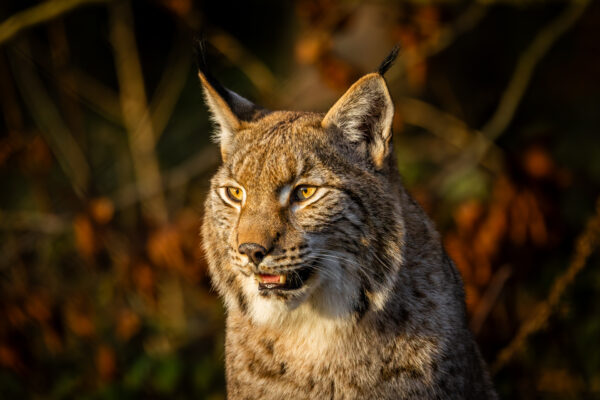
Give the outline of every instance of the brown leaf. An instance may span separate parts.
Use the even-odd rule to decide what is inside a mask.
[[[89,258],[93,257],[96,251],[96,241],[92,225],[89,219],[86,215],[80,214],[75,217],[73,223],[73,227],[75,235],[75,241],[76,247],[82,256]]]
[[[192,10],[192,4],[191,0],[163,0],[162,2],[165,6],[176,14],[181,17],[187,17]]]
[[[468,249],[465,247],[456,233],[450,232],[444,237],[444,245],[449,255],[455,263],[465,282],[472,282],[473,280],[471,265],[469,260]]]
[[[555,171],[555,164],[546,150],[538,146],[535,146],[531,148],[524,154],[523,161],[524,168],[527,173],[534,178],[547,178]]]
[[[584,389],[585,385],[581,377],[574,375],[566,369],[542,369],[540,376],[537,383],[537,391],[544,392],[559,393],[564,396],[570,395],[571,396],[581,392]]]
[[[42,330],[44,342],[46,346],[50,353],[55,354],[59,353],[63,350],[63,346],[62,341],[58,334],[57,334],[55,330],[46,324],[44,324]]]
[[[23,369],[23,364],[21,360],[19,355],[16,350],[9,346],[4,344],[0,344],[0,365],[14,370],[19,371]]]
[[[473,285],[472,285],[465,283],[465,300],[467,308],[467,310],[470,314],[475,309],[480,300],[480,295],[478,289]]]
[[[24,311],[17,305],[14,304],[7,306],[6,312],[7,318],[10,323],[14,328],[18,329],[24,326],[28,319]]]
[[[299,39],[296,44],[294,55],[299,64],[315,64],[323,54],[328,51],[330,44],[326,36],[321,32],[313,32]]]
[[[106,345],[101,345],[97,350],[95,359],[96,367],[98,374],[103,381],[110,381],[114,375],[116,368],[116,359],[114,351],[112,348]]]
[[[180,233],[175,227],[169,226],[156,231],[151,234],[147,243],[147,250],[150,259],[155,265],[170,269],[181,270],[184,268],[185,264],[181,241]]]
[[[458,231],[462,234],[466,234],[473,231],[475,227],[477,221],[483,213],[483,208],[481,204],[478,200],[468,200],[460,205],[454,212],[454,219],[456,223]]]
[[[544,217],[540,207],[539,203],[533,193],[529,192],[527,197],[529,201],[530,205],[530,219],[529,230],[531,237],[533,243],[539,246],[546,244],[548,238],[548,234]]]
[[[510,238],[515,245],[522,245],[526,242],[527,236],[527,224],[529,217],[529,205],[526,197],[519,193],[514,199],[510,212],[511,210]]]
[[[342,60],[331,55],[326,55],[321,60],[319,67],[321,75],[323,78],[325,83],[336,90],[342,91],[346,90],[355,77],[355,71],[351,66]]]
[[[95,327],[92,321],[88,312],[80,306],[72,302],[67,304],[65,313],[66,321],[68,326],[75,335],[83,337],[89,337],[95,334]]]
[[[124,309],[118,314],[117,327],[117,335],[121,340],[126,341],[128,340],[139,331],[141,323],[139,316],[132,311],[128,309]]]
[[[43,323],[49,320],[51,316],[51,312],[50,308],[51,304],[51,300],[46,296],[40,293],[33,293],[27,298],[26,303],[26,309],[28,314],[34,319],[38,321]]]
[[[420,34],[424,37],[435,36],[439,32],[440,24],[440,13],[438,8],[434,6],[430,5],[426,5],[418,8],[416,13],[413,19],[419,29]]]
[[[148,294],[152,292],[154,288],[155,279],[154,278],[154,273],[151,267],[144,263],[136,265],[133,269],[132,276],[135,285],[140,291]]]
[[[97,223],[101,224],[105,224],[109,222],[113,218],[114,212],[114,205],[110,199],[106,197],[100,197],[90,201],[90,212],[93,218]]]
[[[53,160],[52,155],[46,143],[41,136],[35,136],[30,142],[26,144],[25,150],[20,161],[21,165],[26,171],[45,174],[50,170]]]

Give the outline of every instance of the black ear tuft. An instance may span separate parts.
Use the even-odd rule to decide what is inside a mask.
[[[199,71],[206,75],[208,71],[207,63],[205,58],[206,46],[206,41],[203,35],[199,35],[194,38],[193,49],[197,67]]]
[[[400,49],[399,45],[396,45],[392,50],[390,53],[383,61],[380,65],[377,72],[381,75],[383,76],[388,70],[392,65],[397,57]]]
[[[205,79],[207,84],[215,91],[231,110],[238,120],[245,121],[250,121],[258,119],[268,113],[268,110],[262,108],[254,104],[241,96],[226,88],[211,74],[206,61],[206,41],[203,36],[199,36],[194,41],[194,50],[197,67],[201,76]]]
[[[200,73],[205,77],[208,82],[217,93],[229,104],[232,103],[231,92],[221,85],[219,81],[214,78],[209,69],[206,60],[206,41],[204,37],[200,36],[194,40],[194,52],[196,60],[197,67]]]

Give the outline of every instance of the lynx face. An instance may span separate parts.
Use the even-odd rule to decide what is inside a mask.
[[[403,229],[392,181],[396,175],[390,151],[391,127],[393,108],[385,82],[380,74],[369,74],[357,82],[326,114],[265,111],[224,88],[201,72],[200,76],[209,106],[218,125],[217,139],[221,146],[223,164],[213,179],[207,201],[203,231],[203,242],[214,284],[225,299],[229,309],[248,314],[258,323],[279,323],[302,318],[310,311],[328,319],[360,317],[369,308],[382,304],[397,274],[392,270],[400,264],[401,250],[396,242]]]

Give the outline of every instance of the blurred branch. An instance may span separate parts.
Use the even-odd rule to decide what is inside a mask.
[[[22,132],[24,125],[23,116],[17,99],[17,95],[5,52],[0,52],[0,104],[2,108],[3,115],[6,126],[10,135],[15,136],[17,132]],[[0,161],[2,160],[2,156],[0,154]]]
[[[446,49],[461,35],[473,29],[485,16],[488,10],[488,6],[477,3],[473,3],[459,16],[451,23],[441,28],[439,34],[432,36],[419,45],[415,52],[400,52],[398,62],[401,67],[392,68],[387,75],[388,80],[391,82],[400,78],[404,73],[408,67],[421,63],[424,59],[436,54]]]
[[[26,29],[60,16],[81,6],[96,3],[104,3],[111,0],[53,0],[47,1],[11,16],[0,24],[0,45],[9,40],[22,30]]]
[[[74,76],[75,86],[66,88],[68,92],[80,100],[86,106],[111,122],[121,125],[122,119],[118,93],[77,68],[71,67],[70,72]]]
[[[512,274],[512,268],[508,265],[504,265],[495,272],[486,290],[476,308],[470,321],[470,328],[474,335],[478,335],[486,319],[496,303],[505,284],[508,279]]]
[[[75,86],[74,76],[68,66],[72,64],[71,55],[71,50],[64,20],[56,20],[47,24],[48,32],[48,39],[52,63],[51,69],[56,78],[55,83],[59,88]],[[84,118],[80,103],[67,94],[65,90],[58,90],[58,103],[63,114],[66,124],[81,147],[87,151],[87,143],[86,130]]]
[[[245,46],[232,35],[216,26],[211,25],[206,35],[206,40],[216,49],[222,54],[249,79],[254,86],[266,97],[277,95],[275,91],[276,83],[275,77],[266,64],[249,51]],[[206,32],[207,28],[207,23],[200,14],[196,13],[193,11],[182,12],[176,11],[173,13],[179,18],[194,32]],[[166,7],[171,12],[175,11],[173,7]]]
[[[13,71],[17,85],[33,119],[55,156],[65,174],[70,180],[76,194],[82,198],[88,186],[90,178],[90,171],[85,156],[63,120],[55,104],[54,104],[30,61],[29,50],[25,42],[21,42],[11,60]],[[24,53],[25,58],[20,55]]]
[[[158,193],[162,194],[187,184],[195,177],[207,172],[218,165],[220,159],[219,152],[212,146],[208,146],[194,156],[164,173],[164,184],[155,192],[147,191],[142,193],[138,189],[138,182],[128,184],[109,197],[113,200],[115,210],[117,211],[154,197]],[[63,232],[71,226],[68,218],[53,214],[20,211],[8,212],[0,210],[0,230],[25,231],[35,231],[48,234],[58,234]],[[150,188],[150,185],[143,185],[144,188]]]
[[[191,54],[186,41],[177,39],[167,62],[167,65],[158,84],[149,106],[152,126],[156,141],[166,127],[188,78],[189,67],[192,63]],[[108,120],[119,125],[123,124],[119,94],[82,70],[71,67],[70,72],[74,76],[76,84],[67,88],[70,94],[78,98],[82,103]],[[138,129],[143,129],[147,120],[147,114]]]
[[[137,188],[140,193],[154,193],[151,197],[144,199],[142,206],[143,213],[146,218],[161,225],[167,222],[168,216],[165,200],[161,189],[161,179],[159,165],[154,151],[156,140],[149,114],[142,72],[133,29],[133,20],[130,2],[117,2],[110,7],[110,37],[113,47],[116,70],[120,88],[120,99],[123,119],[128,135],[133,164],[137,182]]]
[[[540,30],[528,48],[520,57],[514,72],[495,112],[482,129],[486,136],[493,141],[503,132],[512,120],[515,112],[531,80],[535,67],[553,45],[579,18],[588,5],[590,0],[571,1],[564,11],[556,19]]]
[[[274,76],[267,66],[259,59],[249,52],[245,48],[236,38],[223,31],[219,31],[209,36],[208,41],[220,52],[224,55],[249,78],[252,83],[265,97],[274,94],[276,84],[276,80]]]
[[[459,149],[463,149],[473,137],[477,137],[483,141],[487,140],[480,131],[471,130],[464,122],[450,114],[440,110],[429,104],[418,99],[403,97],[398,100],[397,103],[403,121],[408,124],[422,128],[448,142]],[[503,157],[502,152],[495,144],[490,143],[491,150],[487,156],[481,163],[491,171],[497,173],[502,170]]]
[[[220,159],[219,152],[215,150],[213,146],[209,146],[188,160],[176,167],[164,173],[164,184],[161,190],[165,191],[175,189],[188,183],[192,178],[208,171],[212,168],[217,166]],[[138,191],[135,184],[129,184],[118,191],[111,197],[114,201],[115,209],[119,210],[151,197],[157,193],[151,191],[143,192]]]
[[[108,120],[119,125],[122,124],[121,112],[118,93],[74,66],[68,65],[68,72],[73,78],[73,82],[62,82],[59,88],[69,95],[76,99],[91,110]],[[21,52],[20,55],[28,60],[33,64],[43,73],[44,77],[54,81],[59,79],[58,74],[33,54]]]
[[[192,63],[191,53],[189,47],[188,41],[176,37],[173,49],[168,59],[166,66],[150,103],[150,117],[155,136],[155,142],[162,135],[171,117],[188,77],[190,67]],[[140,128],[143,128],[144,121],[142,122]]]
[[[483,135],[475,136],[460,157],[452,163],[433,179],[433,186],[439,187],[452,176],[460,176],[467,170],[479,163],[489,150],[491,145],[505,130],[512,120],[525,92],[529,85],[534,69],[555,42],[570,28],[574,25],[588,5],[590,0],[573,0],[558,17],[540,30],[529,46],[520,57],[508,85],[503,94],[496,110],[490,119],[483,127],[481,131]]]
[[[575,250],[570,263],[566,271],[555,280],[548,296],[544,302],[537,306],[530,319],[526,320],[519,329],[516,335],[508,345],[503,349],[499,353],[496,360],[491,366],[492,373],[496,373],[510,361],[514,356],[518,352],[522,349],[528,337],[538,331],[545,325],[566,289],[574,280],[577,274],[585,267],[587,260],[597,245],[600,238],[600,199],[598,199],[596,205],[596,213],[589,219],[585,229],[579,236],[576,241]]]
[[[34,231],[46,234],[58,234],[64,232],[69,226],[66,220],[57,215],[35,212],[25,212],[21,211],[15,212],[7,212],[0,210],[0,229],[5,230],[22,231]]]

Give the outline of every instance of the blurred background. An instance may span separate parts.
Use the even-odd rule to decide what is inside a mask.
[[[395,148],[405,183],[440,229],[445,246],[464,277],[470,323],[503,399],[600,399],[600,274],[597,250],[600,228],[596,202],[600,191],[600,2],[519,0],[370,2],[323,0],[232,2],[177,0],[124,1],[120,0],[3,0],[0,8],[0,395],[3,399],[224,398],[224,310],[208,281],[198,233],[208,181],[220,161],[218,148],[209,142],[211,128],[193,63],[192,38],[201,31],[208,41],[208,59],[216,76],[229,88],[269,108],[326,111],[355,79],[374,70],[396,42],[401,45],[400,58],[386,76],[396,105]]]

